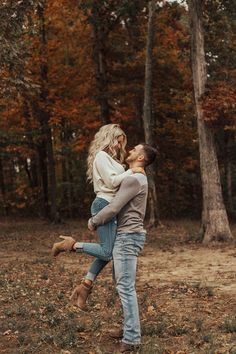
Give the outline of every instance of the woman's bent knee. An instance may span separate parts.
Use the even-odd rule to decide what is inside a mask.
[[[112,260],[113,259],[112,254],[106,254],[108,255],[103,255],[105,256],[101,258],[105,261],[109,261],[108,262]]]

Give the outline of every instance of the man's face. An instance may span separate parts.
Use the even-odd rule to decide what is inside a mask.
[[[144,156],[143,146],[140,144],[136,146],[128,152],[128,155],[126,159],[126,162],[129,163],[136,161],[143,156]]]

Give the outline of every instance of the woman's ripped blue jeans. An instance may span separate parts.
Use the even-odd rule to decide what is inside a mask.
[[[88,273],[86,277],[91,280],[94,280],[101,271],[112,258],[112,254],[115,240],[116,236],[117,226],[116,218],[112,218],[108,223],[98,226],[96,230],[100,240],[100,244],[94,243],[83,243],[83,252],[96,257],[96,258],[91,265],[89,269]],[[102,198],[96,197],[91,206],[91,214],[94,215],[96,214],[106,206],[110,203]]]

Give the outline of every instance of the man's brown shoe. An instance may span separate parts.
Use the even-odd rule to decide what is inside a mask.
[[[59,253],[67,251],[72,251],[73,249],[73,247],[76,242],[77,241],[73,238],[69,236],[59,236],[63,241],[55,243],[54,244],[52,248],[52,254],[55,258]]]
[[[121,327],[120,329],[116,329],[109,331],[108,335],[109,335],[110,338],[117,339],[122,339],[123,337],[123,330]]]
[[[133,353],[137,352],[140,348],[140,346],[138,345],[133,345],[122,342],[121,343],[119,350],[120,353],[130,353],[134,352]]]
[[[88,297],[92,290],[92,286],[90,286],[84,283],[82,283],[74,289],[70,298],[71,301],[72,299],[73,304],[75,304],[79,308],[84,311],[88,311],[88,309],[86,303]]]

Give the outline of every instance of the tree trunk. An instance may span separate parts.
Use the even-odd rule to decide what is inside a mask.
[[[39,107],[38,112],[39,116],[39,120],[42,128],[43,138],[46,144],[47,158],[47,165],[49,182],[50,190],[49,196],[50,204],[50,217],[52,221],[57,222],[59,218],[57,210],[56,197],[57,186],[56,182],[55,163],[53,148],[52,130],[49,123],[50,117],[49,112],[44,109]],[[40,67],[41,71],[41,83],[40,102],[42,103],[42,107],[44,107],[47,100],[48,94],[47,84],[48,82],[48,68],[46,62],[46,33],[45,26],[44,9],[44,5],[38,5],[38,13],[40,24],[40,38],[42,62]]]
[[[93,57],[95,65],[96,74],[97,92],[97,101],[100,107],[100,119],[103,125],[110,123],[110,109],[108,99],[108,85],[107,68],[105,54],[105,43],[107,36],[102,29],[104,25],[100,23],[101,19],[99,19],[99,13],[97,13],[97,4],[95,4],[92,12],[94,17],[93,24]]]
[[[143,91],[141,94],[141,91],[138,95],[138,92],[134,98],[135,114],[135,125],[137,128],[137,133],[139,133],[138,140],[139,141],[143,141],[144,139],[143,133],[144,129],[143,124],[143,106],[144,102]]]
[[[35,157],[32,157],[31,160],[31,166],[30,171],[31,169],[32,186],[34,188],[39,187],[39,182],[38,169],[37,162]]]
[[[30,156],[30,167],[28,167],[27,159],[25,162],[25,169],[29,179],[29,183],[31,188],[34,188],[39,187],[38,168],[37,163],[36,156],[32,156],[31,158]],[[32,125],[30,124],[29,103],[26,95],[23,94],[24,103],[23,104],[23,114],[25,119],[27,123],[26,126],[26,130],[30,131],[31,129],[32,131]],[[36,153],[38,151],[37,150],[33,140],[33,136],[31,134],[27,136],[28,142],[30,146],[34,147]]]
[[[192,39],[192,66],[193,78],[194,94],[198,128],[200,162],[202,185],[203,197],[202,224],[201,231],[203,239],[203,243],[206,244],[214,240],[222,241],[223,240],[232,240],[232,235],[230,229],[225,207],[223,200],[218,163],[216,153],[214,136],[211,130],[205,123],[200,101],[205,91],[206,79],[207,79],[204,46],[204,37],[202,19],[202,0],[188,0]]]
[[[225,172],[226,186],[227,206],[229,214],[229,215],[233,215],[234,211],[233,204],[232,183],[232,168],[231,155],[234,143],[234,132],[230,131],[225,131],[225,143],[226,147],[225,152]]]
[[[2,159],[0,156],[0,185],[2,197],[2,209],[4,213],[4,216],[8,215],[6,203],[6,190],[4,174]]]
[[[71,135],[67,128],[66,124],[65,119],[62,119],[62,132],[61,136],[62,148],[62,156],[63,154],[62,163],[62,178],[63,184],[62,193],[62,197],[61,197],[65,206],[68,206],[64,210],[64,211],[68,217],[72,217],[73,215],[72,204],[73,197],[72,182],[71,169],[72,171],[71,160],[71,149],[69,145],[69,140],[70,142]]]
[[[47,151],[48,171],[50,190],[50,214],[51,220],[55,222],[59,222],[59,217],[57,209],[57,199],[56,201],[57,193],[56,173],[55,170],[55,162],[53,149],[52,136],[52,132],[50,127],[48,127],[47,134]]]
[[[42,193],[40,196],[41,215],[44,217],[49,217],[50,211],[49,211],[48,190],[48,175],[46,158],[47,156],[45,142],[43,140],[38,148],[38,174],[40,182],[40,187],[42,191]]]
[[[152,91],[153,69],[153,59],[152,61],[153,53],[154,22],[155,2],[150,0],[149,5],[149,17],[148,21],[147,44],[146,53],[145,76],[144,105],[143,110],[143,121],[145,137],[145,142],[153,146],[155,145],[154,143],[153,132],[155,129],[155,124],[152,115]],[[149,184],[149,188],[148,205],[149,213],[148,228],[155,227],[160,223],[159,218],[157,196],[155,178],[156,165],[154,164],[148,167],[147,169]]]

